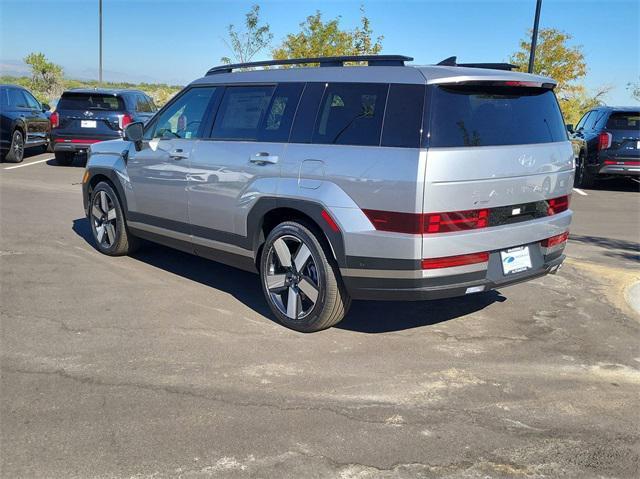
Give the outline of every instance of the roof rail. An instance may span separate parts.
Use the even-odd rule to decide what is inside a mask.
[[[510,71],[518,68],[517,65],[506,63],[457,63],[457,56],[451,56],[441,61],[436,65],[443,66],[463,67],[474,68],[493,69]]]
[[[230,73],[234,70],[244,68],[290,65],[311,64],[320,64],[321,67],[343,67],[345,62],[365,62],[370,66],[404,66],[404,61],[413,61],[412,57],[397,55],[351,55],[349,56],[319,57],[262,61],[245,63],[231,64],[216,66],[207,71],[206,75],[211,75],[221,73]]]

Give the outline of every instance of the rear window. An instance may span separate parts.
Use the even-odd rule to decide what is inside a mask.
[[[539,88],[465,85],[448,87],[440,86],[434,88],[431,107],[430,147],[468,147],[544,143],[568,140],[562,116],[554,93],[550,90]]]
[[[617,113],[612,113],[607,121],[606,128],[612,130],[636,130],[640,129],[640,112],[621,112]]]
[[[123,101],[120,97],[96,93],[64,93],[57,106],[57,110],[97,110],[116,111],[125,109]]]

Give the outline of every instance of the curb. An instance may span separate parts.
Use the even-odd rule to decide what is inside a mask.
[[[629,305],[636,313],[640,315],[640,282],[636,282],[631,285],[625,290],[625,300]]]

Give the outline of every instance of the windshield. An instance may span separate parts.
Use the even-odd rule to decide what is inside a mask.
[[[57,106],[57,110],[97,110],[116,111],[125,109],[121,98],[113,95],[94,93],[64,93]]]
[[[431,105],[430,147],[471,147],[497,145],[511,145],[555,142],[568,140],[559,106],[554,94],[551,90],[541,88],[473,85],[463,86],[439,86],[434,89]]]

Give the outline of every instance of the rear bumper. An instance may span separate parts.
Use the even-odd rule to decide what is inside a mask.
[[[117,139],[121,139],[121,136],[117,135],[113,136],[109,136],[97,135],[90,138],[77,137],[57,136],[52,135],[53,148],[54,152],[76,152],[87,151],[90,146],[99,142]]]
[[[456,297],[479,292],[487,291],[531,280],[557,271],[565,257],[562,253],[563,248],[545,255],[543,249],[536,244],[530,245],[532,268],[527,271],[506,276],[502,272],[500,251],[491,252],[489,262],[486,268],[478,271],[444,276],[421,278],[366,277],[362,276],[343,276],[344,283],[352,299],[402,301],[412,301],[427,300]],[[353,273],[345,271],[348,275]],[[422,272],[416,271],[416,275]]]
[[[640,176],[640,165],[633,165],[617,164],[615,165],[604,165],[598,170],[598,174],[607,175],[637,176]]]

